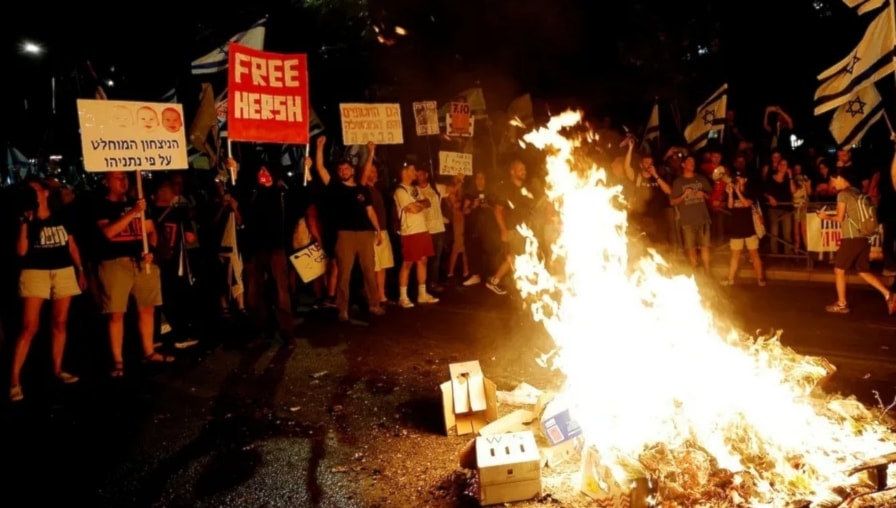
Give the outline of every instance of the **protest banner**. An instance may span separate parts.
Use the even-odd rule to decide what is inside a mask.
[[[438,117],[437,105],[435,101],[424,101],[422,102],[413,102],[412,104],[416,126],[416,132],[418,136],[438,135],[440,131]]]
[[[452,152],[448,151],[439,151],[439,174],[446,175],[453,175],[458,174],[469,175],[473,175],[473,154],[469,153]]]
[[[189,168],[182,104],[82,99],[77,99],[77,105],[85,171],[92,172],[154,170],[176,170]]]
[[[262,51],[230,42],[229,49],[227,118],[228,141],[244,141],[289,144],[307,144],[309,140],[309,118],[307,56],[303,54],[281,54]]]
[[[400,104],[392,104],[342,103],[340,108],[343,136],[343,144],[348,145],[366,145],[369,141],[379,145],[403,144],[403,137]]]
[[[839,247],[841,240],[841,224],[830,220],[823,220],[813,213],[806,214],[807,236],[807,250],[810,252],[835,252]],[[877,233],[873,236],[868,238],[871,247],[870,254],[870,260],[878,260],[883,258],[882,242],[883,234],[883,225],[881,225]]]
[[[474,132],[474,120],[471,111],[470,103],[464,102],[452,102],[446,117],[447,135],[461,137],[472,137]]]

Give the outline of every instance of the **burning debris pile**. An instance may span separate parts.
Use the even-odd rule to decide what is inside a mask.
[[[527,254],[516,259],[516,279],[536,320],[541,322],[557,344],[548,362],[566,376],[561,396],[583,431],[586,452],[592,450],[606,477],[599,481],[630,487],[634,478],[645,477],[656,483],[651,505],[691,507],[704,506],[839,506],[852,495],[873,491],[883,485],[864,474],[850,474],[851,468],[896,450],[896,437],[879,415],[851,399],[823,394],[818,385],[834,370],[824,359],[801,356],[781,344],[777,336],[753,338],[725,330],[704,307],[693,278],[669,275],[665,261],[653,250],[643,259],[629,260],[626,213],[619,205],[619,189],[606,186],[605,171],[595,168],[582,170],[583,161],[575,156],[580,142],[562,134],[580,123],[579,113],[566,112],[525,137],[525,141],[547,153],[546,193],[560,216],[562,231],[550,250],[553,259],[545,260],[533,235],[527,230]]]

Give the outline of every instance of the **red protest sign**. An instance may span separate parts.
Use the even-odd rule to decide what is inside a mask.
[[[309,115],[307,58],[306,54],[280,54],[261,51],[233,43],[229,43],[227,128],[229,139],[235,141],[265,142],[291,144],[307,144],[309,140]]]

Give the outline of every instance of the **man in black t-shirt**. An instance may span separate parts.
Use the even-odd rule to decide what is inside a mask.
[[[124,317],[131,295],[135,298],[138,315],[138,325],[145,362],[172,362],[174,357],[162,355],[154,351],[155,307],[162,305],[160,270],[153,260],[153,250],[157,242],[155,226],[151,219],[143,219],[147,206],[145,199],[131,200],[128,195],[129,183],[127,172],[116,171],[105,174],[107,194],[95,207],[95,222],[102,234],[102,246],[98,249],[99,265],[99,278],[102,288],[102,310],[108,317],[108,330],[114,365],[111,375],[115,377],[123,377],[123,355]],[[144,249],[144,226],[149,250]]]
[[[523,187],[527,174],[526,167],[522,161],[514,160],[508,167],[509,179],[500,186],[498,192],[498,198],[495,204],[495,219],[498,227],[503,248],[501,263],[495,273],[486,281],[486,287],[498,295],[505,295],[507,291],[500,286],[500,282],[506,275],[512,271],[514,257],[525,253],[525,239],[516,227],[526,223],[531,228],[537,227],[532,222],[536,203],[532,193]]]
[[[362,271],[369,312],[373,315],[382,315],[386,312],[379,304],[379,298],[375,267],[374,246],[382,242],[383,233],[374,209],[369,189],[363,185],[358,185],[355,178],[355,169],[350,162],[344,160],[336,162],[337,178],[332,178],[325,166],[323,157],[326,137],[321,135],[317,141],[317,147],[315,163],[317,171],[326,188],[326,198],[330,204],[327,208],[328,224],[336,233],[335,254],[337,262],[338,282],[336,301],[340,321],[348,322],[349,294],[352,268],[357,257]]]

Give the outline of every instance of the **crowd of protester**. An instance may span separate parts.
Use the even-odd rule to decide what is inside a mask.
[[[74,323],[100,323],[109,356],[98,361],[112,378],[126,376],[132,359],[160,366],[175,361],[167,345],[189,347],[208,321],[244,323],[246,344],[290,339],[302,322],[297,305],[302,297],[312,296],[315,309],[335,309],[335,322],[351,322],[438,303],[440,294],[452,286],[475,287],[504,296],[513,290],[513,257],[526,247],[518,226],[527,223],[545,249],[560,228],[556,211],[544,195],[539,161],[523,154],[508,155],[496,168],[475,168],[472,175],[447,175],[411,156],[392,169],[377,154],[377,146],[368,144],[361,160],[325,160],[327,138],[319,136],[312,155],[293,167],[285,167],[277,155],[249,150],[223,172],[192,170],[145,173],[138,187],[135,173],[112,172],[99,175],[93,188],[74,192],[55,178],[34,175],[1,192],[3,235],[16,241],[3,243],[1,331],[10,362],[9,395],[11,402],[24,399],[23,372],[31,345],[47,329],[51,341],[52,373],[63,385],[78,382],[78,374],[65,360],[66,335]],[[776,141],[761,150],[739,136],[731,116],[723,140],[693,154],[679,146],[656,148],[615,131],[619,141],[606,148],[582,147],[583,154],[608,169],[608,183],[621,187],[633,237],[709,276],[712,249],[726,243],[731,250],[730,271],[720,284],[735,285],[742,252],[746,250],[760,286],[766,285],[762,254],[795,255],[806,251],[806,219],[811,203],[830,203],[834,219],[848,188],[872,195],[885,230],[882,268],[896,270],[892,235],[896,203],[888,167],[854,163],[851,149],[840,149],[830,158],[807,146],[797,150]],[[882,293],[892,314],[896,299],[870,272],[864,243],[855,242],[855,252],[837,257],[835,270],[857,270]],[[306,283],[292,266],[291,255],[313,244],[326,254],[325,274]],[[838,300],[826,310],[848,313],[845,292],[838,280]],[[757,234],[756,203],[769,236]],[[783,114],[769,131],[786,130],[788,119]]]

